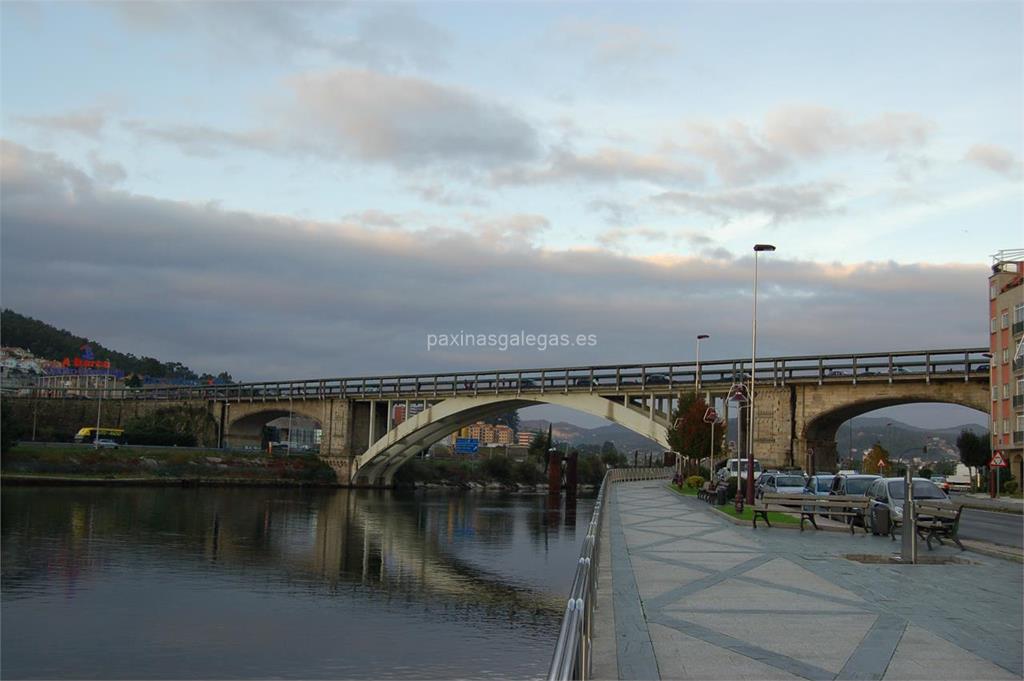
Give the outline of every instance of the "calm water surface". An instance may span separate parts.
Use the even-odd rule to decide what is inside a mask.
[[[2,497],[2,621],[0,669],[3,678],[527,678],[545,675],[579,550],[592,509],[592,499],[580,499],[573,508],[550,508],[544,496],[326,490],[49,488],[4,487]]]

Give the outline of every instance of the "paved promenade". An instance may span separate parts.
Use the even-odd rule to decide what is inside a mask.
[[[673,493],[663,481],[614,484],[604,528],[594,671],[597,679],[1022,679],[1022,565],[942,546],[926,555],[955,555],[976,564],[918,565],[865,564],[844,559],[843,554],[887,555],[899,551],[899,541],[870,535],[760,528],[734,525],[712,513],[707,503]]]

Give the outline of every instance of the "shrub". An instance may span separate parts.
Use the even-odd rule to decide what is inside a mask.
[[[686,485],[691,488],[698,489],[703,486],[705,480],[702,476],[698,475],[692,475],[686,479]]]
[[[1018,491],[1019,486],[1018,482],[1014,480],[1010,480],[1002,484],[1004,494],[1014,494]]]
[[[728,479],[727,486],[727,499],[731,499],[736,496],[737,482],[737,477],[732,477]]]

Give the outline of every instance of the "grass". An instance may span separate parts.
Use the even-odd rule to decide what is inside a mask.
[[[668,486],[671,490],[682,496],[689,496],[696,497],[698,490],[684,485],[679,487],[670,483]]]
[[[742,513],[737,513],[734,504],[730,503],[723,506],[717,506],[716,509],[734,518],[751,521],[753,520],[753,509],[749,506],[745,506]],[[772,523],[799,524],[799,518],[784,513],[768,511],[768,520]]]

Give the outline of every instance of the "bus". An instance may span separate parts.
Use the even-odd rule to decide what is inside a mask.
[[[124,429],[108,428],[83,427],[77,433],[74,438],[75,443],[92,443],[98,439],[110,439],[120,444],[124,443]]]

